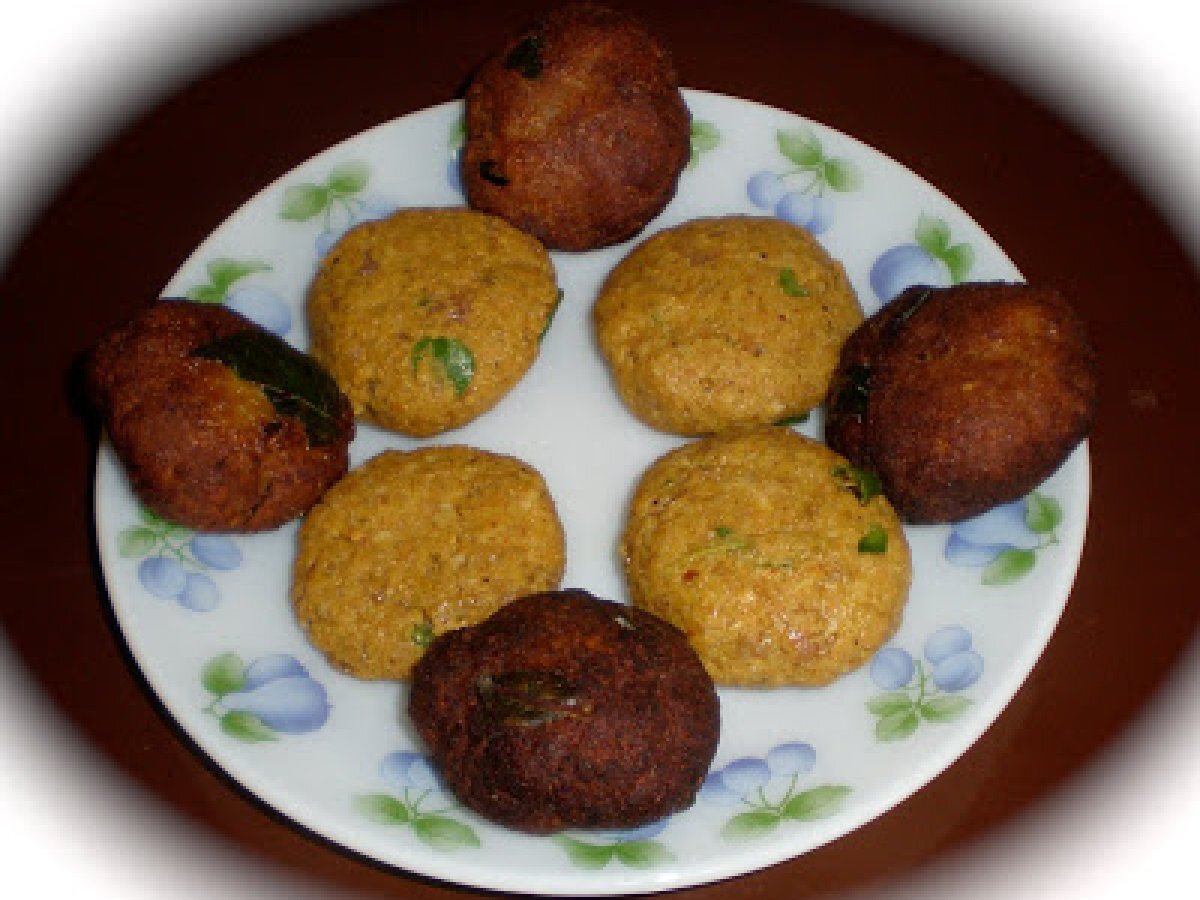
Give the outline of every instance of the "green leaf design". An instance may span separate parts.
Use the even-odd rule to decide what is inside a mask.
[[[574,839],[563,835],[557,835],[555,839],[559,846],[563,848],[571,862],[577,867],[590,870],[596,870],[604,868],[614,856],[616,849],[613,845],[605,844],[592,844]]]
[[[285,189],[280,216],[286,220],[297,221],[306,221],[324,212],[330,203],[331,193],[327,187],[314,184],[291,185]]]
[[[256,715],[244,711],[236,710],[225,713],[220,719],[220,726],[223,732],[230,736],[246,742],[254,743],[272,741],[277,739],[275,732],[264,724]]]
[[[371,819],[382,824],[406,824],[410,819],[409,807],[399,800],[386,794],[378,794],[361,795],[355,798],[354,805],[357,810]]]
[[[232,285],[241,279],[251,274],[270,270],[270,265],[260,261],[219,258],[209,262],[206,268],[208,283],[194,287],[187,292],[186,296],[194,302],[207,303],[219,303],[223,301]]]
[[[358,161],[352,161],[339,164],[333,169],[327,181],[327,186],[332,193],[342,196],[356,194],[365,188],[370,178],[370,169],[365,163]]]
[[[779,149],[782,154],[797,166],[804,169],[813,169],[820,165],[824,158],[822,147],[820,141],[810,128],[798,128],[791,130],[779,130],[776,136]]]
[[[789,296],[796,297],[805,297],[809,296],[809,291],[804,285],[800,283],[794,270],[788,266],[779,270],[778,283],[783,292]]]
[[[760,838],[774,830],[780,822],[780,815],[776,812],[769,810],[755,810],[738,814],[730,819],[722,829],[722,836],[731,840],[750,840]]]
[[[621,863],[631,868],[646,869],[675,860],[674,856],[665,845],[656,841],[646,840],[623,842],[617,843],[614,848],[616,857]]]
[[[875,733],[877,740],[890,742],[904,739],[912,735],[918,727],[920,720],[916,709],[910,704],[908,710],[900,710],[880,717],[876,724]]]
[[[248,329],[225,336],[195,349],[192,355],[221,362],[231,368],[238,377],[260,386],[279,415],[297,418],[304,425],[310,445],[317,447],[332,443],[339,435],[339,416],[343,402],[341,393],[335,381],[316,361],[271,333],[255,329]]]
[[[460,397],[467,391],[475,371],[475,359],[469,348],[459,340],[447,337],[424,337],[414,345],[411,356],[414,373],[423,359],[429,354],[439,366],[442,374],[451,384],[456,395]]]
[[[706,121],[692,121],[690,128],[690,155],[688,163],[689,168],[695,166],[701,155],[714,149],[719,145],[721,138],[720,132],[713,123]]]
[[[971,704],[970,699],[962,696],[939,696],[923,702],[919,708],[921,716],[928,721],[938,723],[945,723],[955,721]]]
[[[984,569],[981,579],[983,584],[995,586],[1011,584],[1027,574],[1034,567],[1036,556],[1035,551],[1031,549],[1010,548],[1003,551]]]
[[[922,213],[919,217],[915,232],[915,238],[918,245],[935,258],[942,259],[949,248],[950,234],[949,227],[943,219]]]
[[[897,691],[878,695],[867,702],[867,709],[876,716],[890,716],[911,711],[914,705],[912,698],[907,693]]]
[[[469,826],[449,817],[438,815],[424,815],[415,819],[412,824],[413,830],[423,842],[434,849],[441,851],[449,851],[467,848],[475,848],[480,846],[479,838]]]
[[[964,243],[960,243],[947,248],[940,258],[947,266],[953,283],[959,283],[966,280],[974,263],[974,252],[972,247]]]
[[[449,131],[447,141],[449,147],[453,150],[458,148],[465,142],[466,136],[466,123],[465,116],[460,116],[452,124]]]
[[[1026,497],[1025,523],[1034,534],[1052,534],[1062,521],[1062,511],[1060,503],[1055,499],[1041,494],[1035,491]]]
[[[824,165],[824,179],[831,189],[841,192],[855,191],[862,186],[862,174],[858,167],[850,161],[842,158],[834,158],[826,161]]]
[[[202,668],[201,681],[205,689],[218,697],[222,697],[241,688],[245,682],[245,664],[239,656],[232,652],[227,652],[212,659]]]
[[[797,794],[787,801],[782,810],[782,817],[799,821],[809,821],[830,816],[840,811],[844,799],[850,792],[851,788],[841,785],[823,785]]]
[[[120,533],[118,541],[118,551],[121,556],[127,558],[133,558],[145,556],[151,552],[157,544],[158,536],[153,529],[143,526],[137,526],[125,529]]]

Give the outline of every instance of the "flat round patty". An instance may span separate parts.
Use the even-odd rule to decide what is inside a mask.
[[[879,475],[885,492],[900,514],[913,523],[964,519],[1025,495],[1052,474],[1090,430],[1099,397],[1096,361],[1082,322],[1062,294],[1048,287],[1009,283],[966,283],[947,288],[911,287],[869,319],[846,341],[828,399],[825,438],[831,447]]]
[[[461,176],[471,207],[501,216],[554,249],[580,251],[608,245],[633,237],[669,202],[690,155],[690,121],[668,53],[633,16],[591,4],[566,4],[517,35],[479,68],[466,92],[466,133]]]
[[[557,588],[564,569],[564,536],[552,499],[541,475],[520,460],[467,447],[451,446],[382,452],[344,477],[307,516],[300,527],[291,594],[296,616],[312,641],[336,666],[353,675],[370,679],[404,679],[435,635],[479,621],[516,596]]]
[[[774,218],[731,216],[695,220],[656,234],[634,249],[609,275],[593,308],[597,338],[624,403],[642,420],[663,431],[695,435],[743,425],[771,423],[805,414],[824,399],[843,342],[863,318],[845,271],[806,230]]]
[[[783,427],[763,426],[730,431],[693,442],[665,455],[648,468],[636,488],[620,545],[632,601],[674,623],[687,635],[717,684],[758,686],[823,685],[866,662],[898,627],[911,580],[910,552],[898,518],[868,478],[823,445]]]
[[[719,739],[720,708],[713,682],[679,630],[646,611],[605,601],[578,589],[530,596],[513,601],[480,624],[440,636],[414,669],[408,712],[445,779],[463,803],[490,818],[523,831],[548,832],[566,828],[628,828],[654,821],[691,805],[707,773]]]
[[[381,220],[361,224],[344,236],[322,263],[310,291],[307,308],[312,354],[326,366],[350,399],[359,418],[405,434],[427,437],[465,424],[494,406],[522,377],[534,361],[559,295],[549,254],[537,241],[496,217],[462,209],[408,209]]]

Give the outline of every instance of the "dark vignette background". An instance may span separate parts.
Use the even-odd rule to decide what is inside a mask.
[[[991,730],[958,764],[899,808],[831,846],[749,878],[688,891],[695,896],[825,897],[874,889],[1007,825],[1077,779],[1142,715],[1193,640],[1200,604],[1182,575],[1200,507],[1196,478],[1174,477],[1170,449],[1200,446],[1191,346],[1200,314],[1195,270],[1175,234],[1145,196],[1096,145],[1023,93],[975,66],[905,34],[835,10],[780,0],[613,3],[637,9],[674,53],[683,83],[793,109],[871,143],[926,177],[975,216],[1033,281],[1052,281],[1080,299],[1103,361],[1104,398],[1093,443],[1093,523],[1068,613],[1032,678]],[[305,158],[367,127],[458,94],[472,64],[543,2],[489,2],[374,4],[291,31],[165,95],[90,153],[56,190],[12,251],[0,281],[5,327],[0,373],[10,389],[5,424],[4,538],[0,552],[0,622],[23,672],[76,738],[139,791],[245,854],[347,894],[441,897],[457,891],[381,869],[303,834],[230,785],[188,745],[145,692],[109,616],[90,531],[90,486],[96,429],[76,395],[74,360],[112,320],[159,290],[190,250],[248,196]],[[798,34],[815,37],[796,53]]]

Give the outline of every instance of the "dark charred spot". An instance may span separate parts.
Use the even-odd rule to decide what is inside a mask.
[[[504,65],[506,69],[519,72],[524,78],[532,80],[537,78],[541,75],[544,65],[541,53],[543,44],[541,36],[535,33],[525,37],[515,45],[505,58]]]
[[[509,178],[501,173],[495,160],[484,160],[479,167],[480,176],[485,180],[499,187],[503,187],[509,185]]]
[[[872,375],[870,367],[864,363],[855,363],[848,368],[834,399],[833,408],[838,413],[862,418],[866,414],[870,396]]]

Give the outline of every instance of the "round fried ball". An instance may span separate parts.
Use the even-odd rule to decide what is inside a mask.
[[[1081,320],[1058,290],[1015,283],[967,283],[948,288],[911,287],[873,316],[847,341],[829,394],[825,438],[830,445],[860,466],[876,471],[894,507],[911,522],[941,522],[971,517],[1001,503],[1021,498],[1052,474],[1090,430],[1097,403],[1096,361]]]
[[[349,397],[358,418],[411,436],[429,436],[461,426],[495,406],[531,367],[559,297],[554,272],[547,251],[537,241],[498,218],[463,209],[404,209],[385,219],[360,224],[343,237],[322,263],[310,291],[307,308],[312,354],[326,366]]]
[[[634,249],[609,275],[593,308],[597,338],[622,399],[635,415],[659,430],[696,436],[736,426],[772,423],[802,415],[823,401],[843,343],[863,317],[843,268],[806,230],[772,217],[730,216],[695,220],[657,234]]]
[[[642,610],[599,599],[580,589],[519,598],[480,624],[440,636],[415,668],[408,709],[412,720],[445,779],[462,802],[488,818],[520,830],[542,833],[571,828],[628,828],[651,822],[690,806],[707,773],[720,733],[720,709],[713,683],[683,635],[671,625]]]
[[[823,685],[866,662],[899,626],[911,579],[910,551],[898,518],[870,478],[824,446],[785,427],[761,426],[729,431],[682,446],[657,460],[643,475],[633,497],[620,545],[632,602],[670,620],[686,634],[717,684],[753,686]]]
[[[466,137],[462,160],[462,181],[471,207],[501,216],[554,249],[581,251],[609,245],[632,237],[668,204],[690,155],[690,121],[668,53],[639,21],[627,14],[583,2],[559,7],[509,42],[477,71],[466,92]]]
[[[290,595],[298,619],[312,641],[336,667],[363,679],[407,679],[414,663],[436,635],[479,621],[516,596],[557,588],[565,567],[564,533],[547,485],[535,469],[515,458],[463,446],[438,446],[409,451],[385,450],[345,476],[302,521]]]
[[[102,416],[105,429],[137,495],[150,509],[169,521],[197,530],[248,531],[271,529],[304,513],[348,468],[348,446],[354,432],[351,405],[320,365],[251,321],[222,306],[167,299],[155,302],[103,337],[88,358],[88,387]]]

